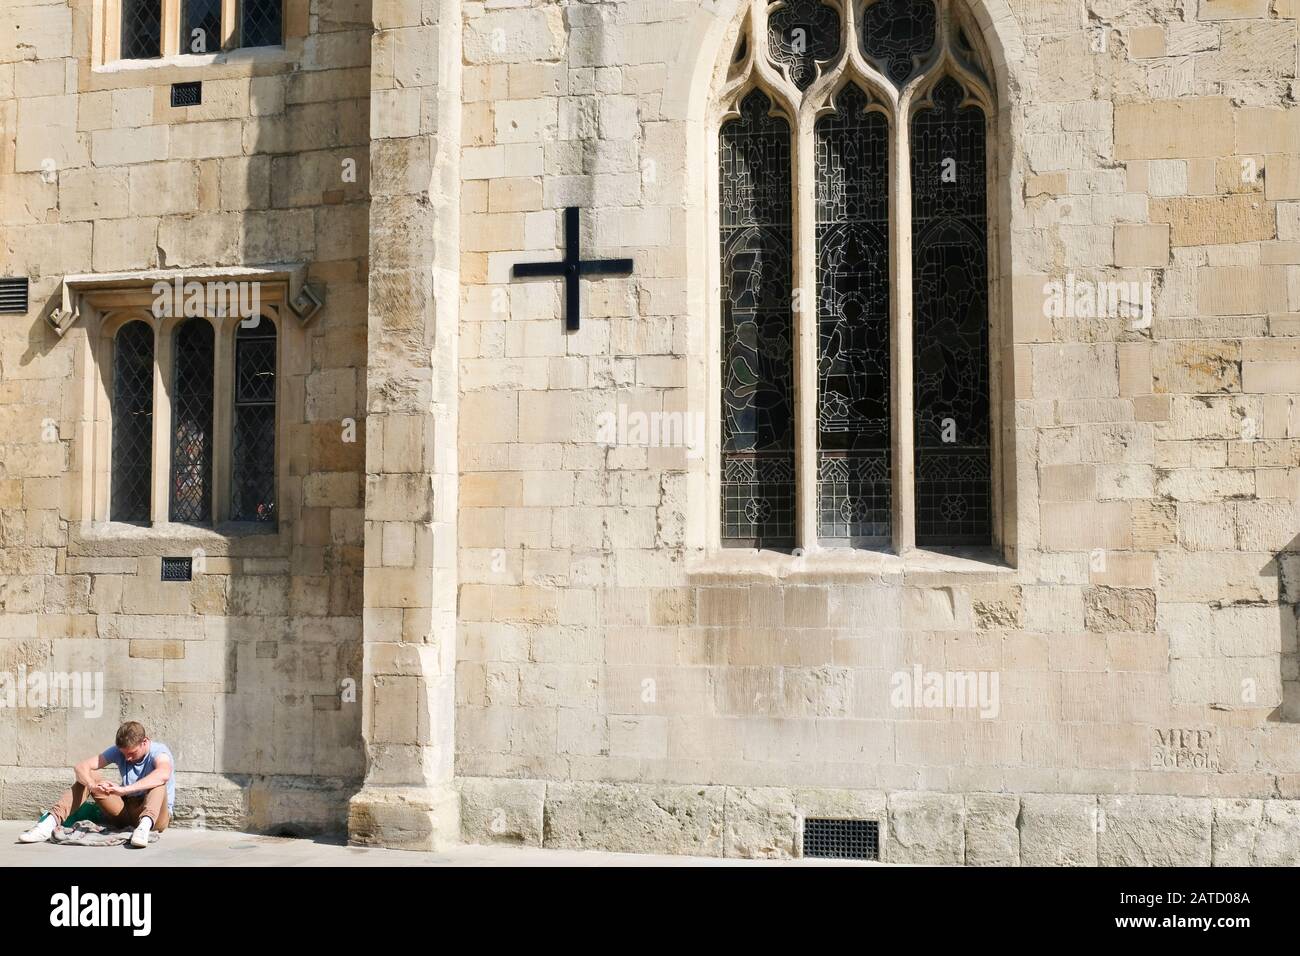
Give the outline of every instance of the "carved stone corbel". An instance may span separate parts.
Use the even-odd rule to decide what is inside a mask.
[[[307,326],[324,305],[324,292],[309,284],[301,281],[297,283],[291,283],[289,304],[303,326]]]
[[[63,336],[66,332],[77,320],[80,314],[78,297],[66,279],[61,285],[62,303],[61,307],[52,309],[45,316],[45,320],[59,337]]]

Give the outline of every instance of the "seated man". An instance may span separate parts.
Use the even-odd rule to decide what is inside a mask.
[[[140,722],[130,721],[118,727],[116,745],[77,764],[74,769],[76,782],[35,826],[19,836],[21,843],[47,842],[55,829],[88,799],[93,799],[100,809],[107,824],[114,827],[135,827],[129,845],[139,848],[147,847],[151,828],[162,832],[167,827],[173,807],[175,789],[173,756],[165,744],[151,741]],[[93,772],[114,763],[121,773],[121,785],[98,781]]]

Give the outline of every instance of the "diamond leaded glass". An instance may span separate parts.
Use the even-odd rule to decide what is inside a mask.
[[[916,498],[916,539],[919,544],[987,544],[991,533],[991,485],[986,200],[986,131],[984,112],[977,106],[963,106],[964,90],[953,78],[944,78],[932,92],[933,107],[920,110],[912,121],[914,374]]]
[[[182,31],[180,42],[181,53],[201,54],[218,52],[221,48],[222,33],[221,24],[221,0],[183,0]]]
[[[868,98],[857,86],[849,86],[837,96],[837,112],[819,119],[815,127],[818,300],[818,535],[845,544],[886,543],[890,533],[890,338],[888,123],[882,112],[866,112]]]
[[[896,84],[902,86],[915,73],[917,61],[933,48],[936,40],[936,11],[933,0],[874,0],[864,10],[861,27],[863,52],[880,66],[887,76]]]
[[[232,519],[240,521],[275,522],[275,472],[276,370],[276,328],[269,319],[261,318],[255,326],[238,328],[235,344],[235,386],[232,446]]]
[[[768,21],[769,49],[772,60],[787,69],[791,80],[801,90],[807,89],[816,77],[816,62],[831,59],[839,51],[840,19],[836,11],[818,0],[785,0],[780,7],[772,12]]]
[[[242,0],[241,8],[241,46],[248,47],[274,46],[282,44],[282,17],[281,8],[282,0]]]
[[[772,103],[761,91],[753,91],[741,102],[740,117],[722,125],[719,141],[722,311],[722,541],[729,546],[784,547],[793,546],[795,514],[793,380],[791,149],[789,123],[782,117],[769,115]]]
[[[161,12],[162,0],[122,0],[121,45],[121,58],[126,59],[157,58],[161,56]]]
[[[211,520],[214,347],[213,327],[204,319],[190,319],[179,325],[175,333],[172,402],[172,457],[170,479],[170,521],[183,523],[205,523]]]
[[[147,322],[136,320],[122,326],[114,339],[113,376],[110,520],[126,522],[147,522],[150,518],[154,376],[154,331]]]

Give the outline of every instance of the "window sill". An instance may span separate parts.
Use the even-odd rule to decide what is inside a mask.
[[[241,48],[214,53],[190,54],[179,54],[171,56],[146,59],[120,59],[94,67],[95,73],[109,73],[156,69],[171,67],[189,67],[196,68],[230,63],[253,62],[288,62],[296,57],[283,46]]]
[[[686,572],[692,583],[704,583],[711,579],[733,584],[739,581],[799,583],[885,583],[899,585],[938,586],[948,583],[970,583],[1005,580],[1017,573],[994,548],[956,548],[941,551],[918,549],[901,556],[892,552],[820,548],[800,555],[749,549],[723,549],[687,562]]]
[[[211,556],[250,557],[281,557],[287,555],[290,541],[283,523],[276,529],[257,522],[226,522],[214,528],[168,523],[145,526],[112,521],[72,524],[69,533],[69,553],[81,556],[160,556],[192,553],[196,548]]]
[[[267,68],[294,68],[300,58],[300,50],[296,47],[276,46],[237,49],[215,53],[199,54],[184,54],[148,59],[127,59],[115,60],[94,66],[91,71],[92,75],[119,78],[138,75],[150,83],[159,81],[153,74],[166,70],[188,72],[206,69],[211,75],[202,78],[218,79],[249,75]]]

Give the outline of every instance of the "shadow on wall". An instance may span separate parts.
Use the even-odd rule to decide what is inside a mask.
[[[292,309],[281,308],[278,335],[280,456],[276,508],[288,537],[287,559],[271,563],[272,573],[263,575],[261,561],[248,561],[228,579],[227,634],[231,683],[216,704],[217,769],[245,786],[245,828],[285,836],[346,832],[347,801],[360,788],[364,772],[361,719],[364,436],[370,168],[369,110],[370,6],[368,2],[313,19],[316,32],[303,41],[294,71],[251,81],[242,155],[223,162],[222,203],[243,211],[238,250],[219,250],[242,265],[307,262],[307,282],[327,292],[325,306],[303,333]],[[200,265],[206,251],[186,258]]]
[[[84,553],[69,553],[69,530],[60,503],[72,499],[65,464],[24,472],[26,459],[12,454],[0,478],[50,475],[59,491],[0,512],[0,632],[27,614],[42,621],[29,639],[0,641],[0,671],[97,672],[103,676],[102,713],[92,716],[64,706],[0,713],[0,762],[5,815],[26,817],[70,782],[70,765],[110,745],[119,722],[135,718],[174,752],[180,773],[177,824],[293,834],[346,831],[348,801],[364,777],[360,700],[369,166],[369,2],[311,17],[315,34],[292,42],[283,57],[257,50],[252,76],[221,64],[185,69],[204,86],[204,105],[153,113],[152,124],[171,126],[169,158],[129,166],[180,184],[171,200],[193,191],[194,200],[153,218],[156,242],[139,268],[175,270],[308,262],[308,282],[327,292],[326,305],[294,343],[287,329],[298,317],[284,309],[277,341],[277,486],[274,498],[286,544],[269,535],[230,536],[212,544],[192,583],[160,583],[160,557],[191,553],[187,534],[94,544]],[[31,265],[33,310],[19,364],[54,360],[66,380],[48,384],[0,372],[36,422],[57,414],[64,460],[75,461],[79,405],[70,373],[83,328],[59,338],[47,320],[61,306],[61,275],[93,272],[92,259],[64,257]],[[307,0],[287,0],[287,6],[306,31]],[[230,395],[214,395],[214,418],[229,410]],[[78,177],[119,174],[104,167],[75,170]],[[182,71],[159,66],[167,83]]]
[[[1282,703],[1268,715],[1268,721],[1294,723],[1300,723],[1300,649],[1297,645],[1297,632],[1300,619],[1300,536],[1297,536],[1260,571],[1263,576],[1277,578],[1278,582],[1279,669]]]

